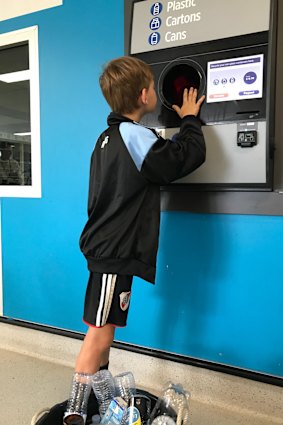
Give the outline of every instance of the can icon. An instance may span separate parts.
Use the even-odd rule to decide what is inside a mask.
[[[159,43],[160,39],[161,38],[159,33],[157,32],[153,32],[149,37],[149,44],[153,46]]]

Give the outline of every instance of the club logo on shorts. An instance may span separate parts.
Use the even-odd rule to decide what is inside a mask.
[[[119,295],[120,299],[120,307],[122,311],[126,311],[129,306],[131,292],[123,292]]]

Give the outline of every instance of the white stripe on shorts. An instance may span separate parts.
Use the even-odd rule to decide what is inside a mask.
[[[114,292],[116,281],[117,275],[115,275],[109,274],[107,282],[106,295],[104,307],[102,322],[102,325],[105,325],[109,315],[110,310],[112,303]]]
[[[100,299],[96,317],[96,326],[100,327],[105,325],[108,317],[112,302],[115,287],[117,275],[108,274],[103,274],[102,277],[102,282]]]

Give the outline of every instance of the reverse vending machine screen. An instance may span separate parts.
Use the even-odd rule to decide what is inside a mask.
[[[207,67],[207,95],[206,99],[207,103],[231,101],[236,100],[244,100],[258,98],[262,98],[263,94],[263,67],[264,55],[262,54],[256,55],[208,62]]]

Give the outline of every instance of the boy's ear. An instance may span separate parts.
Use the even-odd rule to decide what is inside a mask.
[[[144,105],[148,104],[147,93],[147,89],[145,88],[143,88],[141,92],[140,98],[143,105],[144,103]]]

